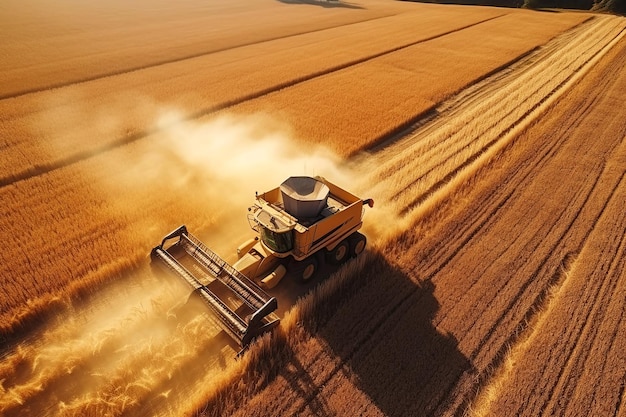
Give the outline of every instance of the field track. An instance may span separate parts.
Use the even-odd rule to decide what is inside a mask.
[[[268,398],[280,398],[281,412],[303,415],[343,413],[359,410],[370,415],[461,415],[469,411],[481,415],[590,414],[619,414],[622,401],[623,361],[617,336],[625,301],[623,295],[624,225],[620,207],[624,206],[624,159],[626,155],[624,115],[615,113],[615,103],[626,87],[625,77],[609,77],[626,61],[626,43],[622,37],[606,59],[556,101],[537,119],[511,134],[520,119],[509,119],[495,139],[514,139],[482,163],[464,164],[468,184],[447,177],[440,187],[444,212],[419,217],[405,232],[380,247],[386,258],[395,261],[381,271],[365,265],[360,278],[366,282],[319,332],[314,340],[303,343],[288,362],[296,362],[302,374],[286,372],[253,402],[260,416],[270,410],[263,407]],[[506,75],[500,75],[467,94],[483,101],[507,84]],[[430,138],[438,128],[451,122],[444,110],[441,124],[437,118],[423,128]],[[599,254],[609,253],[605,267],[595,266]],[[406,154],[389,148],[389,161]],[[390,171],[391,191],[401,190]],[[615,364],[615,373],[607,371],[604,361]],[[605,123],[600,122],[608,112],[616,116]],[[420,169],[420,163],[406,162],[414,171]],[[467,109],[460,105],[451,115],[461,114]],[[392,354],[400,347],[412,355]],[[489,126],[488,119],[469,119]],[[528,58],[534,63],[542,61],[540,56]],[[540,95],[538,103],[544,103],[549,96]],[[602,348],[601,358],[590,353]],[[513,83],[521,76],[513,70]],[[545,332],[537,323],[553,328]],[[354,319],[363,327],[355,330]],[[393,299],[381,296],[393,292]],[[426,205],[427,200],[412,192]],[[524,63],[517,69],[524,74]],[[276,401],[267,406],[276,409]],[[394,381],[390,391],[387,381]]]
[[[17,252],[1,255],[5,296],[1,306],[3,348],[0,365],[0,410],[2,415],[177,415],[199,411],[204,415],[573,415],[623,415],[625,367],[621,334],[624,330],[626,246],[626,111],[622,101],[626,93],[626,20],[615,17],[565,13],[559,21],[548,14],[464,8],[373,1],[363,8],[331,9],[326,24],[303,26],[298,13],[284,15],[284,25],[273,32],[259,23],[260,38],[248,32],[218,41],[212,47],[169,45],[163,52],[131,59],[141,42],[118,54],[116,64],[98,72],[81,49],[67,51],[68,62],[31,63],[38,70],[22,79],[17,69],[2,69],[14,80],[0,85],[0,127],[4,140],[0,182],[2,235]],[[149,268],[145,256],[166,230],[188,220],[219,253],[228,253],[247,231],[238,219],[250,200],[250,189],[232,190],[232,183],[244,184],[260,170],[269,174],[252,188],[269,186],[309,164],[353,184],[354,192],[376,199],[376,208],[366,215],[371,249],[363,258],[341,269],[287,313],[280,331],[256,344],[242,361],[234,362],[235,348],[220,333],[204,310],[181,305],[187,291]],[[334,101],[328,93],[337,85],[346,97],[368,91],[377,98],[376,85],[364,91],[360,81],[368,78],[387,89],[389,103],[372,104],[372,117],[364,117],[353,103]],[[365,138],[345,149],[331,134],[325,144],[341,156],[311,147],[310,156],[300,157],[302,139],[318,144],[328,131]],[[494,38],[492,44],[477,42],[471,51],[438,62],[436,57],[469,35],[476,39]],[[499,48],[512,21],[537,30],[534,37],[521,36]],[[281,114],[298,139],[285,139],[281,124],[254,114]],[[414,28],[416,15],[436,16],[446,10],[447,18]],[[430,89],[428,60],[447,83]],[[407,85],[422,78],[421,95],[407,95]],[[283,64],[284,71],[257,71],[266,64]],[[332,106],[346,119],[327,120]],[[77,73],[58,71],[83,61]],[[246,14],[234,1],[227,13]],[[205,77],[201,67],[224,72]],[[218,154],[220,166],[206,166]],[[37,71],[53,75],[39,81]],[[164,13],[156,7],[155,22]]]

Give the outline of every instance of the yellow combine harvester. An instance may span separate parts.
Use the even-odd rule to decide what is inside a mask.
[[[264,289],[272,289],[288,273],[303,283],[313,278],[325,261],[339,265],[351,257],[359,255],[365,248],[367,238],[358,231],[362,225],[363,205],[373,206],[373,199],[363,200],[321,177],[290,177],[278,187],[262,194],[257,194],[255,203],[248,210],[248,221],[257,235],[236,248],[239,260],[231,266],[187,231],[184,225],[165,236],[161,243],[151,251],[152,260],[160,262],[190,285],[194,291],[215,314],[222,328],[244,348],[252,339],[276,326],[279,321],[274,312],[277,307],[277,299],[268,295]]]

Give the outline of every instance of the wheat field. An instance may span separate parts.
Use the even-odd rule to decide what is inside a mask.
[[[348,2],[235,1],[223,6],[196,1],[89,4],[65,0],[56,8],[39,1],[0,5],[0,150],[0,229],[6,249],[0,252],[1,300],[0,410],[2,415],[418,415],[588,414],[622,413],[623,381],[619,318],[624,312],[624,179],[626,163],[623,65],[626,61],[625,20],[616,16],[367,0]],[[184,223],[218,253],[232,262],[236,245],[250,235],[244,214],[256,191],[272,188],[290,175],[323,175],[377,205],[365,215],[364,231],[370,243],[366,254],[322,278],[309,289],[285,281],[277,291],[282,319],[279,330],[258,340],[239,361],[236,350],[201,307],[186,304],[186,288],[150,267],[149,252],[167,232]]]

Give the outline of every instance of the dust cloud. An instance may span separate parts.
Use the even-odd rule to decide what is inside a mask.
[[[281,125],[269,116],[259,114],[247,116],[224,115],[213,118],[205,123],[190,122],[184,123],[171,123],[178,118],[175,112],[165,112],[159,120],[159,126],[167,126],[164,140],[159,143],[155,152],[166,157],[172,157],[184,164],[190,175],[201,175],[208,180],[206,186],[212,195],[226,198],[237,206],[247,207],[253,199],[253,191],[261,192],[276,187],[289,176],[300,175],[320,175],[343,184],[352,179],[351,168],[329,150],[320,146],[312,146],[291,139],[288,127]]]
[[[354,168],[324,148],[305,145],[290,138],[289,129],[264,115],[245,116],[223,115],[203,121],[184,121],[181,112],[159,110],[156,119],[157,132],[143,139],[100,155],[85,165],[91,170],[85,173],[107,200],[107,205],[92,216],[107,215],[129,225],[110,238],[126,248],[126,255],[137,268],[90,299],[86,305],[76,306],[30,340],[7,353],[0,364],[0,409],[4,416],[37,415],[182,415],[206,395],[207,382],[226,370],[234,360],[236,349],[222,334],[204,307],[186,303],[189,292],[185,285],[148,266],[148,252],[172,226],[188,223],[198,228],[198,234],[219,254],[232,253],[243,235],[250,234],[246,220],[247,207],[254,201],[254,192],[268,191],[292,175],[321,175],[351,190],[358,176]],[[94,129],[109,132],[120,130],[121,123],[112,116],[99,114]]]
[[[364,199],[374,198],[375,208],[366,212],[367,219],[362,228],[373,242],[396,232],[401,221],[400,210],[390,204],[385,195],[390,184],[374,179],[380,163],[375,156],[365,152],[351,160],[346,160],[338,156],[329,148],[311,144],[293,138],[289,127],[281,124],[269,115],[257,114],[249,116],[227,115],[215,117],[204,123],[191,122],[175,123],[181,116],[175,112],[166,112],[159,118],[159,125],[167,132],[155,150],[158,163],[150,163],[161,167],[166,161],[179,161],[184,170],[177,179],[179,186],[196,186],[199,193],[204,193],[207,203],[213,211],[220,214],[220,220],[232,226],[245,217],[245,209],[252,203],[255,191],[264,192],[277,186],[290,176],[306,175],[311,176],[322,176]],[[231,202],[223,206],[210,202]]]
[[[154,243],[167,232],[184,223],[219,254],[224,257],[234,256],[234,247],[252,235],[247,220],[247,209],[254,201],[255,192],[264,192],[276,187],[290,176],[305,175],[320,175],[352,191],[357,176],[354,166],[342,160],[327,148],[310,145],[293,139],[289,128],[268,115],[258,114],[246,116],[225,114],[200,120],[185,120],[183,111],[159,109],[154,127],[157,133],[130,145],[113,159],[107,161],[105,171],[113,173],[99,180],[105,183],[104,190],[110,194],[110,210],[113,215],[127,217],[127,224],[134,224],[132,234]],[[137,209],[142,211],[142,218],[136,218]]]

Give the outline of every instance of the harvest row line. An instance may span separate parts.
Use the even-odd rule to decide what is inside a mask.
[[[0,97],[4,99],[48,89],[114,76],[156,66],[188,60],[225,50],[234,49],[346,26],[387,17],[408,8],[386,4],[384,9],[374,3],[355,11],[347,9],[323,10],[313,8],[306,14],[299,13],[298,8],[286,7],[270,0],[258,1],[253,14],[243,1],[234,1],[227,4],[201,4],[190,2],[175,6],[162,2],[157,6],[151,2],[149,7],[119,3],[109,3],[93,7],[75,3],[63,7],[51,8],[43,1],[37,0],[29,3],[6,5],[0,18],[1,36],[0,53],[3,57],[0,69],[5,76],[0,83]],[[46,10],[46,19],[41,18],[41,10]]]
[[[3,266],[8,282],[17,282],[15,293],[21,293],[21,276],[43,275],[43,281],[55,281],[54,288],[45,287],[28,290],[27,297],[35,299],[44,294],[60,294],[69,282],[91,281],[84,274],[79,276],[73,271],[92,271],[97,275],[102,275],[99,267],[125,259],[127,265],[133,265],[144,256],[150,244],[158,238],[155,225],[172,223],[166,218],[177,201],[185,201],[189,219],[200,219],[208,213],[207,201],[197,192],[194,197],[160,179],[162,173],[171,178],[187,178],[190,172],[183,166],[178,166],[169,158],[171,134],[164,132],[118,151],[72,165],[43,176],[2,188],[3,200],[15,202],[5,206],[4,222],[12,227],[8,245],[14,249],[3,254]],[[325,129],[334,125],[341,134],[339,119],[329,123],[320,123],[321,112],[307,112],[301,108],[299,122],[316,126],[322,136]],[[347,80],[358,81],[363,79],[359,71],[371,72],[374,61],[346,71]],[[91,238],[91,247],[75,246],[84,230],[111,231]],[[297,107],[291,96],[294,91],[301,95],[298,103],[310,102],[309,94],[296,88],[289,88],[280,99]],[[1,309],[4,317],[15,317],[14,307],[24,304],[23,297],[16,297]],[[402,50],[386,58],[390,66],[409,57],[412,50]],[[405,86],[401,83],[387,91],[391,103],[396,103]],[[385,111],[380,111],[369,121],[380,126],[391,124]],[[492,36],[493,25],[503,31],[507,21],[496,20],[481,32],[483,37]],[[531,41],[532,46],[566,23],[559,23]],[[325,143],[346,144],[345,137],[339,135],[325,138]],[[149,191],[141,185],[160,183],[161,192]],[[143,202],[143,214],[132,208],[140,195]],[[327,86],[338,82],[332,77],[323,77],[326,86],[320,91],[330,91]],[[258,102],[267,104],[279,97],[270,94]],[[346,93],[356,91],[350,82],[342,84]],[[202,173],[195,173],[189,180],[209,179]],[[41,264],[46,257],[57,263],[62,260],[58,266]],[[41,253],[41,241],[48,241],[49,252]],[[515,51],[526,48],[528,40],[521,40]],[[474,77],[490,68],[478,66]],[[62,219],[55,219],[55,212],[63,212]],[[351,127],[357,131],[363,127],[352,123]],[[96,143],[109,136],[94,137]],[[529,20],[528,25],[539,23],[534,18]],[[110,160],[114,157],[124,162],[118,163]],[[74,253],[72,257],[63,256],[67,252]],[[12,327],[11,320],[6,320],[8,328]],[[49,196],[47,200],[40,199],[43,194]],[[143,230],[154,230],[148,236]],[[105,192],[100,191],[104,179]],[[383,102],[381,109],[390,107]],[[372,97],[377,96],[376,91],[371,91]],[[207,121],[211,118],[203,118],[199,122]],[[15,148],[23,150],[24,144]],[[154,166],[161,166],[156,173]],[[350,115],[355,121],[358,115]],[[584,18],[577,16],[575,22]],[[334,102],[329,96],[328,103]]]
[[[610,381],[619,377],[619,373],[600,371],[597,366],[583,364],[587,355],[598,348],[581,348],[594,345],[613,346],[611,337],[596,334],[596,329],[610,329],[616,321],[607,313],[599,313],[595,319],[574,320],[581,314],[589,314],[596,309],[603,311],[609,305],[619,309],[625,300],[618,295],[623,291],[618,272],[610,272],[615,266],[607,268],[607,263],[624,263],[619,235],[624,233],[624,226],[620,222],[618,205],[624,205],[624,168],[626,160],[626,142],[613,134],[625,127],[619,116],[614,119],[574,133],[586,139],[594,135],[609,143],[610,154],[602,168],[602,175],[597,182],[597,188],[579,217],[587,219],[587,226],[576,225],[573,229],[583,234],[574,250],[579,255],[574,263],[568,262],[558,287],[549,295],[549,304],[539,312],[537,319],[530,323],[530,335],[512,349],[505,361],[512,363],[523,363],[526,356],[536,358],[545,355],[554,355],[554,369],[563,369],[564,376],[558,377],[557,373],[550,376],[544,375],[543,368],[528,368],[524,378],[537,378],[541,383],[527,384],[523,393],[510,382],[520,380],[522,372],[509,366],[500,371],[493,382],[488,383],[485,391],[491,391],[489,401],[484,394],[477,399],[475,407],[481,416],[487,414],[492,408],[499,409],[506,405],[523,413],[555,407],[555,398],[572,398],[568,408],[582,414],[604,413],[592,407],[611,407],[611,402],[620,395]],[[626,77],[600,77],[590,80],[600,99],[589,97],[572,112],[574,120],[595,119],[584,115],[589,111],[588,103],[593,102],[599,114],[613,108],[613,100],[624,92]],[[614,71],[623,63],[626,46],[624,42],[610,54],[614,60],[609,69]],[[609,350],[600,356],[591,353],[590,363],[601,356],[603,361],[614,362],[620,355]],[[587,166],[595,155],[595,151],[581,158]],[[606,379],[606,383],[586,383],[585,378]],[[513,390],[517,395],[507,395],[508,401],[501,394],[506,390]],[[561,391],[575,387],[582,395]],[[598,386],[604,387],[603,393],[593,399]],[[576,364],[572,369],[566,365],[570,359]],[[569,131],[558,131],[558,135],[572,135]],[[531,397],[537,400],[532,402],[519,400]],[[572,371],[583,366],[586,372]],[[592,326],[593,331],[583,330],[586,326]],[[543,390],[530,392],[541,385]],[[572,356],[572,346],[577,346]],[[604,289],[611,284],[612,290]],[[588,152],[583,147],[581,153]]]
[[[496,55],[491,45],[484,42],[476,43],[473,57],[467,52],[453,57],[447,52],[454,43],[469,36],[479,39],[489,39],[492,31],[507,32],[516,16],[505,16],[479,25],[472,31],[471,26],[494,17],[494,10],[485,9],[475,14],[453,14],[443,25],[425,26],[415,33],[414,17],[409,14],[387,19],[384,34],[393,25],[395,34],[388,33],[373,42],[367,29],[380,30],[381,22],[366,22],[362,30],[345,36],[354,42],[330,55],[325,53],[342,33],[320,32],[303,47],[293,38],[284,45],[269,44],[270,49],[258,47],[220,53],[175,67],[158,68],[151,72],[117,77],[39,97],[24,97],[23,103],[12,103],[2,114],[12,115],[22,106],[50,102],[44,109],[23,110],[13,118],[2,122],[1,129],[11,141],[6,145],[7,165],[0,173],[3,184],[48,171],[105,150],[140,139],[149,140],[150,127],[163,128],[163,121],[155,122],[173,108],[178,114],[177,119],[197,118],[225,108],[238,113],[277,113],[295,127],[297,139],[322,143],[343,155],[349,155],[370,145],[427,110],[443,98],[479,77],[544,42],[556,33],[584,20],[585,16],[572,15],[558,21],[535,16],[529,17],[526,23],[528,31],[533,31],[535,37],[521,36]],[[377,106],[365,108],[350,103],[368,101],[366,97],[358,97],[364,93],[386,98]],[[325,88],[329,83],[343,86],[346,102],[338,102],[331,89]],[[311,100],[327,104],[310,113]],[[319,131],[320,120],[332,121],[327,130]],[[34,140],[52,130],[55,134],[46,141]],[[260,67],[271,68],[280,65],[281,71],[256,71]],[[381,111],[391,118],[384,123],[374,124],[381,118]],[[353,114],[356,108],[372,114]],[[469,26],[461,35],[453,31]],[[355,65],[365,70],[351,71]],[[363,123],[352,123],[348,120],[359,120]],[[193,91],[183,95],[179,91]]]
[[[348,402],[350,409],[367,410],[367,414],[404,415],[429,412],[436,415],[463,411],[477,386],[499,363],[508,344],[516,342],[517,332],[535,308],[540,294],[554,283],[552,279],[567,254],[577,250],[593,228],[595,220],[616,188],[604,184],[620,184],[620,171],[607,171],[594,162],[609,158],[616,167],[624,157],[612,152],[623,138],[607,130],[606,139],[589,150],[586,131],[571,139],[572,125],[561,126],[562,114],[557,107],[544,127],[540,122],[505,149],[505,153],[481,168],[481,181],[477,187],[468,186],[449,193],[448,210],[412,224],[406,233],[394,238],[382,248],[385,258],[394,260],[394,265],[386,264],[379,258],[366,264],[354,281],[365,280],[363,285],[314,336],[303,334],[291,347],[297,353],[287,363],[298,362],[300,372],[284,372],[259,395],[251,400],[262,416],[268,398],[282,398],[279,403],[271,402],[272,409],[287,413],[314,414],[322,407],[331,412],[343,413]],[[588,121],[604,113],[601,107],[596,114],[573,116],[573,126],[594,126]],[[541,129],[562,131],[553,142],[540,133]],[[497,214],[482,222],[479,207]],[[554,199],[545,201],[531,198],[549,191]],[[294,388],[308,380],[309,395]],[[577,92],[567,96],[560,103],[574,102]],[[454,233],[463,225],[472,225],[460,236]],[[410,352],[410,357],[398,356],[399,352]],[[423,283],[427,276],[434,286]],[[379,314],[388,318],[381,323]],[[572,161],[582,166],[574,169]],[[333,392],[340,392],[342,401]],[[440,253],[430,252],[439,247]]]

